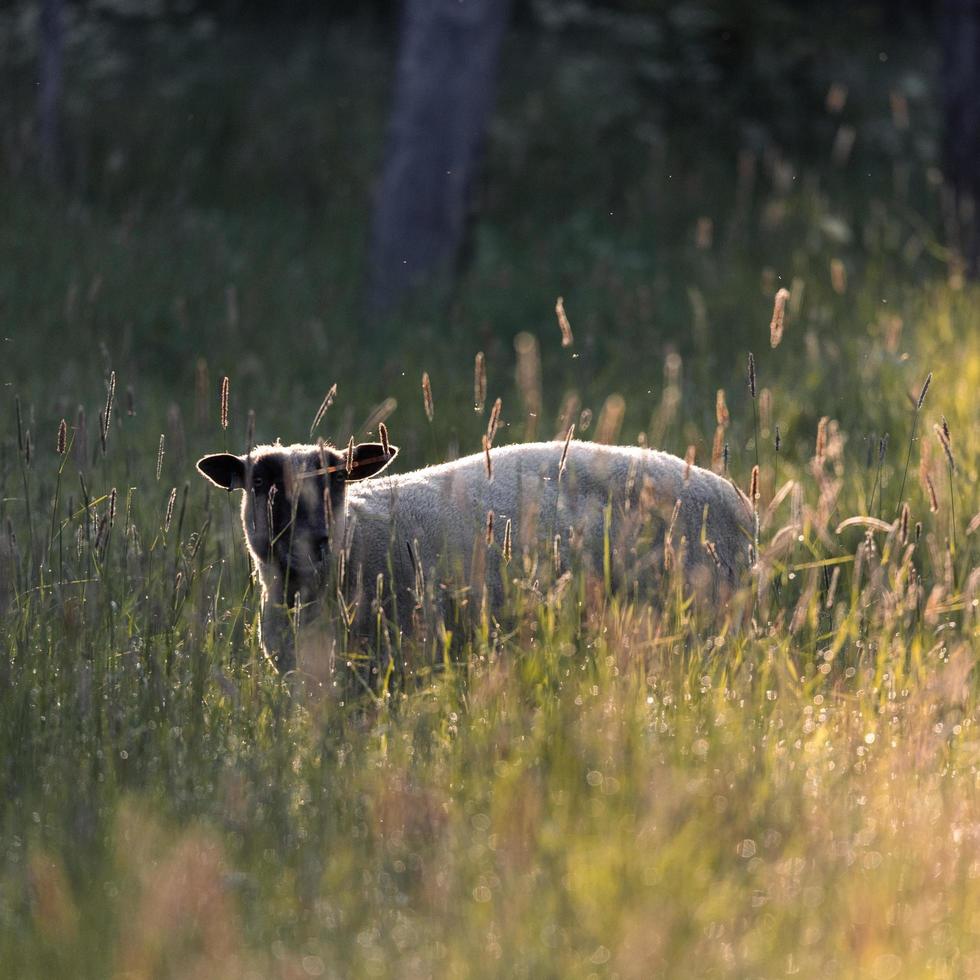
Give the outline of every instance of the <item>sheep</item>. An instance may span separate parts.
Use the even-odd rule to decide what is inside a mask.
[[[558,572],[578,563],[605,580],[611,589],[653,597],[670,556],[680,554],[688,581],[721,595],[732,591],[751,562],[754,514],[746,497],[724,478],[668,454],[644,448],[613,446],[576,441],[508,445],[405,474],[368,481],[385,470],[397,455],[398,447],[376,443],[352,444],[346,453],[324,445],[265,445],[242,456],[225,453],[203,456],[196,467],[211,483],[226,490],[244,490],[240,517],[261,586],[261,643],[268,658],[284,673],[296,668],[297,614],[308,623],[324,601],[336,601],[354,642],[377,642],[379,621],[407,633],[425,593],[447,612],[449,603],[464,596],[472,607],[498,612],[504,603],[504,565],[516,554],[531,577],[541,573],[535,561],[544,555]]]

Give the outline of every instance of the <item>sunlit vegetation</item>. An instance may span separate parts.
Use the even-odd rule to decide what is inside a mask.
[[[848,90],[817,74],[806,134],[766,128],[733,93],[711,87],[713,110],[678,121],[642,107],[653,73],[607,77],[622,110],[613,116],[601,69],[618,56],[580,41],[564,52],[521,35],[512,43],[471,260],[448,311],[417,310],[383,326],[365,323],[358,302],[365,218],[384,120],[386,52],[348,27],[317,42],[210,36],[186,51],[148,42],[139,67],[103,64],[71,103],[80,156],[68,191],[42,191],[25,170],[5,177],[0,269],[0,975],[13,977],[620,976],[958,977],[980,974],[980,734],[977,729],[980,572],[979,294],[944,243],[932,131],[935,92],[898,48],[864,86],[859,51],[837,55]],[[193,474],[197,455],[267,439],[302,440],[332,384],[339,385],[317,431],[341,447],[387,423],[403,470],[479,449],[496,399],[502,399],[496,443],[566,435],[654,445],[724,471],[748,494],[758,464],[759,564],[741,594],[720,611],[688,600],[678,579],[653,605],[625,600],[578,576],[555,582],[545,559],[535,581],[515,541],[509,614],[451,645],[439,630],[378,659],[367,690],[324,690],[279,678],[260,655],[255,594],[232,502]],[[658,68],[683,86],[695,42]],[[779,346],[770,346],[774,297],[787,288]],[[481,351],[486,381],[474,400],[474,358]],[[3,116],[4,133],[16,145],[16,118]],[[571,345],[554,311],[559,295]]]

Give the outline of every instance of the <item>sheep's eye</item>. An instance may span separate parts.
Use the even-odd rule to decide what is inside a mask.
[[[263,477],[259,476],[255,476],[253,479],[253,489],[257,491],[262,491],[265,487],[265,481]]]

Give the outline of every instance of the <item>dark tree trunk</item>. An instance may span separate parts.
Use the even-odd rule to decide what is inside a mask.
[[[63,78],[63,39],[62,16],[63,0],[42,0],[39,29],[38,126],[40,164],[42,175],[49,180],[58,179],[61,171],[61,113]]]
[[[946,178],[951,191],[952,217],[952,230],[959,240],[952,243],[961,253],[969,275],[976,277],[980,268],[980,242],[977,207],[980,202],[980,0],[944,0],[941,12],[940,30],[943,56],[944,160]]]
[[[386,312],[416,287],[452,279],[464,234],[473,181],[494,99],[501,43],[509,19],[510,0],[403,0],[396,80],[384,164],[373,217],[367,302],[372,313]]]

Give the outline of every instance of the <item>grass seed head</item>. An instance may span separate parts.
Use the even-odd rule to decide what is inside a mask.
[[[476,353],[474,365],[474,408],[475,412],[480,413],[484,411],[487,389],[486,363],[483,351]]]
[[[335,382],[329,389],[323,399],[315,415],[312,423],[310,427],[310,435],[311,437],[335,399],[338,387]]]
[[[784,321],[786,304],[790,297],[790,292],[785,288],[780,288],[775,295],[773,313],[770,325],[770,341],[772,349],[778,347],[782,339],[784,328]]]
[[[502,399],[498,397],[493,404],[490,415],[486,435],[486,441],[488,445],[492,445],[499,425],[501,411],[502,409]]]
[[[102,446],[104,451],[110,426],[116,386],[116,373],[112,371],[109,378],[105,408],[101,418],[102,420]]]
[[[490,438],[485,434],[482,437],[482,444],[484,455],[486,473],[488,481],[492,480],[493,474],[491,456],[490,450],[491,446]]]
[[[220,408],[219,419],[222,430],[227,430],[229,421],[229,417],[228,413],[229,407],[230,380],[228,376],[223,376],[220,389]]]
[[[169,495],[165,513],[163,528],[165,535],[169,530],[173,515],[177,494],[177,488],[173,487]]]
[[[557,299],[555,308],[562,339],[561,341],[562,347],[570,347],[573,343],[573,334],[564,307],[563,297],[559,296]]]
[[[574,422],[569,427],[566,435],[559,464],[559,480],[564,473],[567,462],[567,458],[570,442],[573,436],[575,428]]]
[[[917,399],[915,407],[917,412],[921,409],[927,393],[932,381],[933,373],[929,372],[924,383]]]
[[[67,421],[62,417],[58,428],[57,439],[57,451],[58,455],[63,456],[67,448]]]
[[[428,421],[432,422],[434,418],[434,410],[430,377],[427,372],[422,372],[422,384],[423,403],[425,414]]]
[[[751,397],[755,400],[757,393],[757,384],[755,358],[753,353],[749,352],[748,356],[747,373],[748,385]]]
[[[948,426],[943,416],[943,425],[935,424],[934,429],[937,438],[941,445],[947,461],[950,470],[955,472],[956,468],[955,459],[952,450]]]
[[[725,389],[718,389],[716,395],[716,424],[720,427],[725,428],[729,425],[730,417],[726,402]]]
[[[387,457],[391,454],[388,432],[386,425],[383,422],[379,424],[378,429],[379,437],[381,441],[384,455]]]

